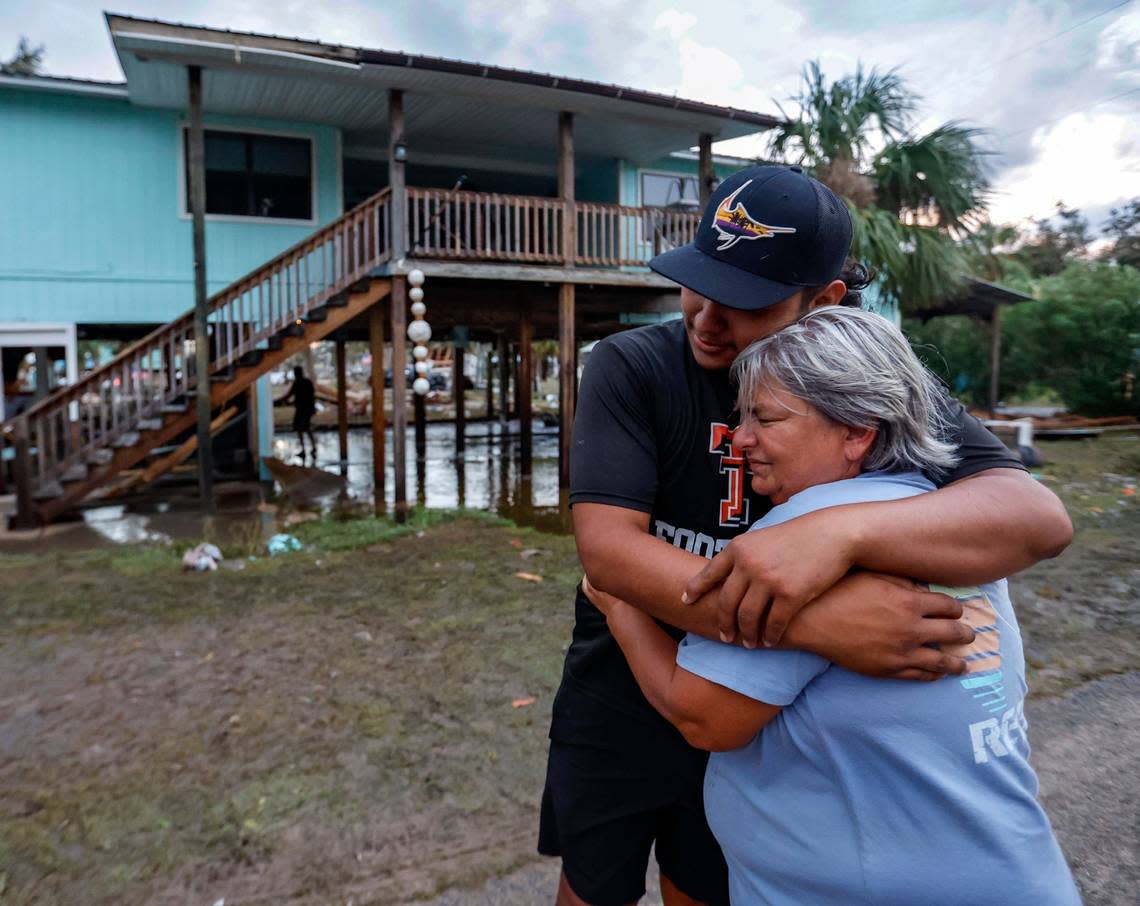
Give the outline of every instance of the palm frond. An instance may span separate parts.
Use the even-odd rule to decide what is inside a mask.
[[[872,161],[872,170],[876,184],[878,205],[897,214],[910,214],[916,219],[963,232],[979,224],[990,190],[985,164],[987,153],[979,147],[977,140],[985,131],[950,121],[921,136],[888,143]]]
[[[899,304],[901,310],[907,312],[929,307],[951,295],[959,288],[967,270],[966,256],[960,246],[946,233],[932,227],[903,223],[891,212],[877,208],[862,209],[849,205],[854,227],[852,256],[876,268],[884,294]]]

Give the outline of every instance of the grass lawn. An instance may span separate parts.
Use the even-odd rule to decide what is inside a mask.
[[[279,558],[242,559],[243,569],[181,573],[177,548],[119,547],[80,553],[0,556],[0,902],[7,904],[236,903],[393,903],[496,875],[533,858],[549,712],[571,626],[571,594],[580,572],[571,538],[515,528],[487,517],[434,515],[404,529],[375,519],[307,522],[294,529],[310,548]],[[1035,694],[1054,694],[1094,676],[1140,669],[1140,636],[1135,603],[1140,587],[1140,501],[1128,491],[1140,473],[1140,440],[1109,436],[1099,441],[1049,444],[1042,478],[1066,499],[1078,527],[1078,540],[1067,554],[1013,579]],[[538,584],[515,576],[519,570],[543,576]]]

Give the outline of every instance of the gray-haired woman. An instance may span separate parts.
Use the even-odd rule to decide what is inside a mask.
[[[978,639],[960,654],[972,662],[969,674],[930,685],[873,679],[848,672],[810,653],[747,649],[690,636],[678,646],[650,617],[617,600],[594,591],[647,699],[695,745],[712,751],[705,782],[705,811],[729,863],[732,900],[738,904],[900,904],[1076,904],[1081,900],[1036,795],[1037,781],[1027,759],[1024,664],[1020,637],[1004,580],[971,589],[939,589],[960,598]],[[955,450],[941,440],[935,384],[896,327],[875,314],[828,306],[748,348],[735,362],[741,423],[733,440],[749,461],[753,488],[777,504],[753,529],[771,526],[824,507],[913,496],[934,488],[923,472],[937,472],[955,463]]]

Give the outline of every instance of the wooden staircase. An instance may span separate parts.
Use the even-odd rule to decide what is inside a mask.
[[[59,390],[0,427],[0,439],[14,447],[14,473],[17,496],[16,522],[25,526],[49,522],[148,457],[152,450],[168,444],[195,426],[199,383],[194,373],[195,351],[194,314],[192,310],[123,350],[112,360],[73,385]],[[209,299],[210,365],[207,385],[214,414],[261,377],[306,347],[342,327],[390,294],[390,281],[369,276],[390,256],[389,193],[386,189]]]

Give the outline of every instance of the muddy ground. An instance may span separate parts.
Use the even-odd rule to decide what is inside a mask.
[[[0,555],[0,903],[113,904],[398,903],[439,896],[439,902],[541,902],[549,868],[531,869],[549,709],[570,627],[570,594],[579,572],[571,538],[514,528],[485,518],[463,518],[398,536],[378,520],[305,522],[294,529],[311,547],[303,552],[206,574],[180,573],[177,548],[138,546]],[[1092,679],[1140,670],[1140,502],[1132,490],[1140,473],[1140,440],[1117,437],[1047,446],[1042,478],[1065,497],[1078,527],[1078,540],[1063,558],[1034,568],[1013,581],[1036,696],[1086,713],[1103,699]],[[1060,748],[1041,772],[1074,772],[1097,762],[1095,746]],[[1083,879],[1089,904],[1117,902],[1112,860]],[[1064,842],[1076,807],[1072,792],[1046,802]],[[511,898],[493,891],[518,888],[520,877],[533,879]],[[1131,821],[1121,846],[1136,850]],[[543,577],[540,583],[515,576],[519,571]]]

